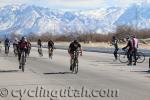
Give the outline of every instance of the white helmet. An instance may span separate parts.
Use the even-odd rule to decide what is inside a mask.
[[[18,38],[15,38],[15,41],[18,41]]]

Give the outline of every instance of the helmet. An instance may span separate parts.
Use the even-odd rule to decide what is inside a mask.
[[[137,36],[134,34],[130,37],[135,38]]]
[[[131,39],[131,36],[129,35],[125,38],[127,39]]]
[[[111,38],[116,39],[116,37],[114,36]]]
[[[26,37],[22,37],[22,39],[20,40],[27,41]]]
[[[24,40],[26,38],[22,37],[21,40]]]
[[[18,38],[15,38],[15,41],[18,41]]]
[[[74,39],[74,43],[77,43],[79,41],[75,40]]]

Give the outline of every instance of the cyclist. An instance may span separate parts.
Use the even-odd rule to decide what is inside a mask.
[[[127,55],[128,60],[128,64],[126,65],[130,65],[128,66],[132,65],[132,55],[133,49],[132,42],[132,38],[129,36],[126,38],[128,42],[126,46],[123,48],[122,49],[124,50],[128,48]]]
[[[117,56],[119,48],[118,47],[118,41],[114,35],[112,38],[112,46],[113,44],[115,48],[114,53],[115,60],[117,60]]]
[[[54,42],[51,40],[49,40],[48,43],[48,48],[49,54],[51,52],[53,55],[54,46]]]
[[[38,45],[38,53],[42,56],[43,56],[42,52],[39,51],[41,50],[42,47],[42,42],[41,39],[38,39],[37,44]],[[40,53],[41,53],[41,54]]]
[[[82,51],[80,43],[76,40],[74,40],[74,41],[70,43],[69,47],[68,52],[70,55],[70,69],[72,72],[72,65],[71,67],[72,61],[72,59],[74,55],[74,51],[80,50],[79,51],[81,52],[80,55],[81,56],[82,56]]]
[[[31,49],[31,45],[30,41],[27,41],[28,47],[27,52],[28,56],[29,56]]]
[[[13,43],[14,52],[15,56],[16,54],[18,43],[18,39],[16,37]]]
[[[26,38],[27,37],[22,37],[20,41],[18,43],[18,55],[19,65],[19,69],[21,69],[20,62],[22,52],[23,52],[24,50],[27,55],[28,45]]]
[[[136,56],[138,47],[138,40],[134,34],[132,37],[133,50],[132,55],[133,53],[134,60],[134,64],[132,65],[136,65],[137,60]]]
[[[10,41],[8,38],[6,38],[4,43],[5,47],[5,54],[6,52],[7,47],[8,49],[8,51],[9,53]]]

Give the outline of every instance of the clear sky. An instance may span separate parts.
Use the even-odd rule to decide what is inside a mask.
[[[93,9],[105,7],[114,6],[122,6],[120,7],[128,6],[133,3],[149,2],[150,2],[150,0],[0,0],[0,5],[1,7],[7,5],[16,4],[20,4],[18,5],[22,4],[37,5],[39,6],[51,8],[55,8],[56,10],[56,8],[71,9],[81,9],[79,10],[88,9]]]

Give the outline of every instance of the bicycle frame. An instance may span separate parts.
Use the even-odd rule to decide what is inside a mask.
[[[24,72],[24,68],[26,60],[26,54],[24,50],[21,52],[20,64],[23,72]]]
[[[52,48],[48,48],[48,52],[49,58],[53,59],[52,58],[53,54],[53,49]]]
[[[76,51],[74,51],[72,61],[72,72],[75,72],[77,75],[78,71],[78,57],[79,53],[78,50]]]
[[[40,56],[43,56],[42,49],[42,47],[38,47],[38,52]]]
[[[6,52],[5,50],[5,54],[8,55],[9,51],[9,46],[7,44],[5,47]]]

